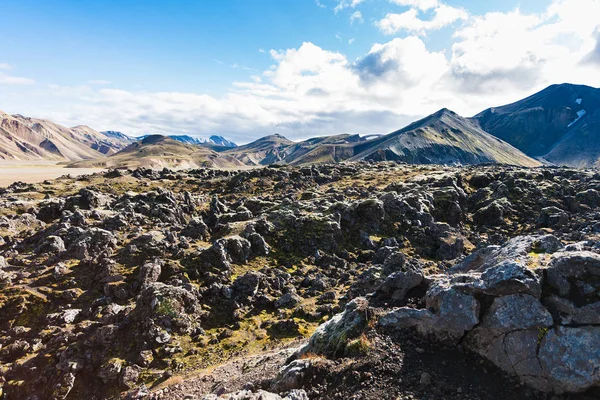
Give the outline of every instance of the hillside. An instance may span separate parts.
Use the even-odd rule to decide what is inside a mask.
[[[77,126],[68,128],[45,119],[30,118],[20,115],[10,115],[0,111],[0,159],[9,160],[44,160],[71,161],[96,158],[115,153],[124,148],[129,142],[121,138],[108,136],[98,132],[86,126]]]
[[[160,135],[151,135],[131,144],[116,154],[98,159],[81,161],[70,164],[69,167],[80,168],[94,167],[115,168],[134,168],[138,167],[159,168],[167,167],[174,168],[190,168],[205,167],[226,168],[244,166],[236,160],[221,156],[217,153],[205,147],[188,144]]]
[[[485,132],[470,121],[447,109],[443,109],[400,130],[370,141],[358,144],[355,148],[355,155],[352,160],[366,159],[375,161],[392,160],[418,164],[471,164],[494,163],[528,166],[540,166],[539,162],[527,156],[517,149],[505,142]]]
[[[252,166],[267,165],[282,162],[288,152],[288,148],[296,143],[278,134],[266,136],[248,144],[223,152],[224,155],[232,157],[238,160],[243,164]]]
[[[527,98],[505,106],[490,108],[474,116],[473,120],[484,130],[506,141],[531,156],[538,157],[553,163],[579,167],[591,166],[597,163],[600,156],[600,89],[582,85],[562,84],[551,86]]]
[[[237,147],[237,144],[224,138],[225,137],[214,135],[210,136],[209,139],[187,135],[162,135],[183,143],[188,144],[199,145],[203,145],[209,147],[215,147],[232,148]],[[140,140],[153,135],[144,135],[136,138],[134,140]]]

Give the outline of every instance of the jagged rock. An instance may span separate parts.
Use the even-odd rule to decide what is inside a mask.
[[[50,325],[57,325],[72,324],[80,313],[81,313],[81,309],[68,309],[58,313],[49,314],[45,317]]]
[[[69,372],[60,376],[60,377],[50,390],[50,395],[52,400],[63,400],[67,398],[73,387],[76,379],[74,373]]]
[[[553,207],[546,207],[542,209],[537,221],[537,225],[541,227],[548,227],[559,228],[563,226],[568,223],[569,219],[569,215],[564,211],[557,207],[551,206]]]
[[[505,208],[499,201],[493,201],[488,205],[480,209],[473,214],[473,220],[476,224],[481,225],[488,225],[493,226],[500,225],[504,223]]]
[[[108,383],[115,380],[120,376],[121,370],[123,366],[123,361],[118,359],[110,359],[103,365],[101,367],[98,373],[98,377],[101,378],[104,383]]]
[[[122,371],[120,378],[121,385],[125,387],[130,389],[134,388],[137,384],[140,375],[141,369],[138,365],[133,365],[131,366],[126,366]]]
[[[46,239],[35,251],[39,254],[43,254],[56,255],[66,251],[65,243],[61,237],[50,235]]]
[[[198,325],[198,320],[201,315],[197,294],[182,288],[155,282],[147,286],[140,294],[136,302],[136,307],[131,315],[132,319],[141,323],[145,334],[160,342],[169,341],[165,338],[161,328],[166,328],[171,329],[176,332],[189,333],[194,326]]]
[[[427,309],[415,309],[408,307],[397,308],[386,314],[379,319],[379,324],[382,328],[391,329],[400,329],[413,328],[423,335],[428,336],[434,336],[443,341],[457,342],[471,329],[478,324],[480,306],[478,301],[471,295],[464,293],[449,285],[439,283],[431,288],[427,294]]]
[[[330,320],[319,326],[309,340],[309,343],[298,352],[319,354],[331,357],[342,354],[349,340],[357,337],[363,332],[367,325],[369,317],[369,302],[364,298],[356,298],[347,304],[345,310],[331,318]]]
[[[187,225],[181,232],[181,236],[190,237],[188,238],[207,241],[210,239],[210,232],[208,227],[200,217],[193,217]]]
[[[555,253],[546,272],[549,286],[556,290],[561,297],[565,297],[574,292],[583,298],[596,298],[600,289],[600,283],[596,283],[600,277],[600,255],[591,252],[583,251],[584,252]]]
[[[53,221],[61,217],[63,210],[65,206],[65,200],[58,198],[54,198],[45,200],[40,203],[38,211],[36,215],[38,219],[44,222],[48,223]]]
[[[497,296],[518,293],[528,293],[538,297],[541,293],[542,289],[541,280],[542,282],[541,274],[537,271],[532,270],[520,262],[507,260],[484,270],[481,274],[478,280],[474,282],[473,288],[489,295]]]
[[[253,255],[260,256],[265,256],[269,254],[271,250],[270,246],[267,243],[263,237],[258,233],[250,233],[247,237],[251,244],[251,250]]]
[[[527,294],[515,294],[496,298],[482,321],[481,325],[470,332],[465,342],[465,346],[488,359],[505,371],[512,372],[524,377],[530,384],[537,380],[543,380],[542,375],[536,353],[540,334],[552,326],[553,320],[549,313],[535,297]]]
[[[246,301],[250,300],[257,294],[260,287],[266,278],[264,274],[254,271],[249,271],[235,280],[231,288],[233,292],[235,297],[242,299]]]
[[[541,252],[545,251],[544,249],[552,250],[562,248],[562,243],[555,237],[551,235],[535,236],[518,236],[509,240],[504,246],[488,246],[477,250],[456,265],[452,267],[450,271],[454,273],[473,271],[483,271],[494,265],[506,260],[526,260],[534,250]]]
[[[549,331],[542,339],[539,350],[539,358],[543,375],[556,393],[570,392],[582,392],[592,387],[600,386],[600,348],[597,343],[600,336],[600,326],[583,326],[581,327],[557,327]],[[545,388],[546,382],[541,380],[539,387]]]
[[[275,301],[274,305],[278,308],[291,308],[297,305],[297,304],[303,299],[294,292],[296,291],[289,291],[281,296],[278,300]]]
[[[157,231],[150,231],[150,232],[143,234],[131,241],[127,249],[130,257],[138,257],[145,260],[155,257],[163,257],[167,250],[168,243],[166,239],[166,235],[164,233]]]
[[[408,265],[404,270],[395,272],[388,276],[376,290],[374,294],[378,297],[382,297],[389,298],[395,301],[404,301],[409,291],[422,283],[423,277],[422,271],[418,270],[412,265]]]
[[[146,288],[151,284],[158,281],[162,270],[160,262],[148,262],[141,266],[139,271],[138,278],[139,285],[142,290]]]
[[[269,389],[275,392],[286,392],[294,389],[298,389],[302,387],[306,378],[307,378],[312,368],[313,360],[307,359],[297,359],[282,367],[273,381]]]
[[[551,295],[543,299],[545,305],[561,325],[600,325],[600,301],[591,302],[591,303],[578,306],[573,300],[566,299],[555,295]]]
[[[238,264],[243,264],[247,262],[250,257],[251,253],[251,244],[248,240],[238,236],[234,236],[232,237],[220,239],[215,242],[215,245],[222,245],[226,252],[228,259],[232,262]]]
[[[153,362],[154,358],[153,354],[151,350],[144,350],[140,352],[138,359],[138,363],[143,367],[148,367]]]
[[[12,362],[25,355],[30,350],[31,346],[27,341],[21,340],[17,340],[12,343],[0,349],[0,359],[6,362]]]
[[[594,189],[589,189],[584,191],[583,191],[576,194],[576,199],[579,203],[595,208],[600,206],[600,192]]]
[[[100,258],[111,256],[117,245],[117,239],[111,232],[98,228],[91,228],[88,230],[84,231],[82,235],[70,246],[68,250],[73,256],[75,258],[83,260],[96,260]]]

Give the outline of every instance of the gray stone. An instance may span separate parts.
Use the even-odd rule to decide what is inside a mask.
[[[592,387],[600,385],[600,347],[597,342],[600,337],[600,326],[586,326],[584,327],[557,327],[549,331],[542,341],[539,350],[539,359],[544,375],[548,380],[554,390],[559,393],[568,392],[582,392]]]
[[[566,297],[574,290],[580,289],[581,287],[573,286],[571,282],[575,280],[581,283],[588,279],[600,277],[600,255],[586,250],[581,252],[555,253],[546,271],[548,285],[557,291],[561,297]],[[595,289],[600,290],[600,287]]]
[[[345,310],[331,318],[330,320],[319,326],[310,339],[308,344],[301,349],[299,353],[311,353],[324,355],[329,357],[334,356],[343,352],[348,341],[360,335],[367,326],[369,305],[367,299],[358,297],[347,304]]]

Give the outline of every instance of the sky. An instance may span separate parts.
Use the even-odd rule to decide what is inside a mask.
[[[189,0],[158,1],[154,0],[0,0],[0,111],[48,119],[69,126],[84,124],[98,130],[117,130],[133,136],[150,133],[181,134],[204,137],[217,134],[242,144],[276,132],[294,140],[339,133],[388,133],[444,107],[469,117],[489,107],[510,103],[556,83],[574,83],[600,87],[600,0]]]

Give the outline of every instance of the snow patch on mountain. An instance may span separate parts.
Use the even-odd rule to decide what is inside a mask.
[[[577,98],[579,99],[576,99],[576,102],[579,106],[582,102],[582,99],[581,98]]]
[[[568,128],[572,126],[577,122],[586,114],[586,110],[581,110],[577,112],[578,117],[572,122],[568,125]]]

